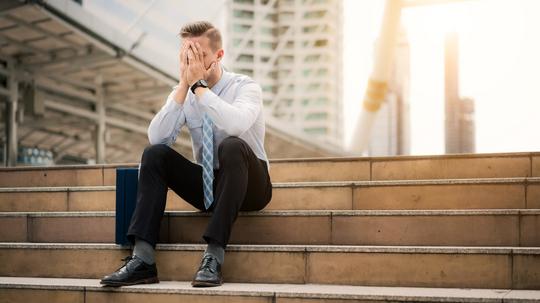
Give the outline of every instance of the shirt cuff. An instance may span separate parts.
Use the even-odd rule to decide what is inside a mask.
[[[168,102],[166,106],[166,110],[169,112],[174,111],[179,111],[183,109],[184,105],[185,104],[180,104],[176,102],[172,97]]]
[[[180,104],[175,101],[173,97],[178,85],[174,85],[173,88],[172,92],[170,93],[167,101],[165,106],[167,111],[175,111],[182,110],[184,104]],[[186,97],[185,99],[187,99],[187,94]]]
[[[204,107],[212,107],[213,104],[218,101],[215,99],[219,98],[214,92],[209,89],[207,89],[203,94],[202,96],[198,97],[199,98],[198,102]]]

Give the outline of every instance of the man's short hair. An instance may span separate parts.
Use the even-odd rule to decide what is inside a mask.
[[[221,35],[219,30],[213,26],[210,22],[206,21],[194,21],[196,22],[191,22],[184,25],[181,29],[179,35],[183,38],[196,37],[205,36],[209,38],[211,50],[216,51],[222,48],[222,40]]]

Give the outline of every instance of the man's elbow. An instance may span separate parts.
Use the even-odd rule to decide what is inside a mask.
[[[235,136],[237,137],[244,133],[247,129],[246,127],[239,125],[232,125],[225,129],[225,131],[228,136]]]
[[[148,136],[149,142],[150,145],[154,145],[159,143],[160,142],[152,137]]]
[[[150,145],[161,144],[167,144],[166,142],[166,138],[159,138],[159,137],[155,135],[150,132],[148,132],[148,137]]]
[[[239,136],[241,135],[250,129],[256,121],[257,120],[252,118],[257,117],[258,113],[259,112],[254,112],[256,113],[247,113],[244,115],[238,116],[234,121],[236,122],[230,124],[225,127],[224,131],[230,136]]]
[[[152,123],[151,123],[147,131],[147,136],[150,144],[153,145],[158,144],[165,143],[165,142],[167,138],[163,138],[160,134],[159,130],[152,125]]]

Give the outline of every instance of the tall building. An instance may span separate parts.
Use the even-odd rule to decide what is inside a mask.
[[[266,114],[313,137],[332,141],[341,145],[343,141],[342,92],[342,0],[229,0],[228,30],[225,36],[229,48],[227,62],[233,71],[250,75],[261,84]]]
[[[474,111],[474,100],[469,98],[461,98],[459,92],[459,38],[456,32],[446,35],[445,48],[445,141],[446,153],[475,153],[475,134]]]
[[[410,153],[410,125],[409,102],[410,62],[410,49],[407,35],[404,29],[401,27],[396,48],[392,72],[385,101],[379,110],[373,126],[372,134],[368,150],[369,156],[382,156],[405,155]]]

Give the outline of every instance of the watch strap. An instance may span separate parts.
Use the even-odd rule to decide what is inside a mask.
[[[203,80],[199,80],[193,84],[190,89],[194,95],[195,93],[196,88],[201,87],[207,87],[209,86],[205,85],[201,82]]]

